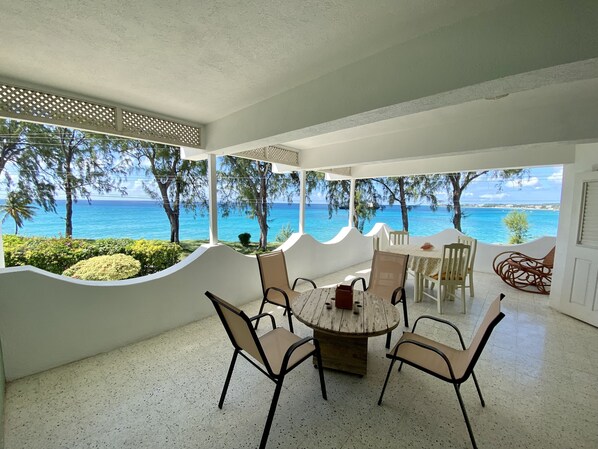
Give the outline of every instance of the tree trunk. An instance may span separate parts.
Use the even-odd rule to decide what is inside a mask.
[[[178,215],[173,213],[174,214],[172,214],[168,216],[170,224],[171,229],[170,236],[170,241],[173,243],[180,243],[179,237],[180,227],[179,217]]]
[[[161,194],[163,208],[168,218],[170,225],[170,241],[173,243],[179,243],[179,211],[175,210],[171,207],[170,200],[168,196],[168,188],[171,183],[164,183],[158,182],[158,186]]]
[[[461,211],[460,196],[461,196],[459,191],[455,190],[453,194],[453,212],[454,210],[453,218],[453,224],[455,229],[461,232],[462,231],[461,227],[462,209]]]
[[[258,172],[260,176],[260,186],[259,190],[255,195],[258,202],[256,209],[258,221],[260,228],[260,232],[259,249],[265,250],[267,249],[268,235],[268,226],[267,222],[268,218],[268,202],[267,183],[268,167],[267,162],[263,164],[257,161],[258,167]]]
[[[403,177],[400,177],[398,182],[399,186],[399,200],[401,208],[402,221],[403,225],[403,230],[408,232],[409,228],[408,215],[408,210],[406,197],[405,190],[405,182]]]
[[[72,190],[69,185],[65,190],[66,201],[65,202],[66,213],[65,222],[66,222],[65,227],[65,236],[70,238],[73,234],[72,213],[73,201],[72,194]]]

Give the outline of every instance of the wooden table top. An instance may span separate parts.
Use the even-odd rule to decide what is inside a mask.
[[[389,302],[363,291],[355,290],[353,300],[361,302],[360,313],[356,314],[352,310],[336,308],[333,300],[336,288],[318,288],[303,293],[290,304],[295,317],[301,322],[318,331],[346,336],[363,337],[382,335],[397,327],[400,321],[400,315],[398,309]],[[325,304],[328,300],[332,304],[332,308],[327,309]]]

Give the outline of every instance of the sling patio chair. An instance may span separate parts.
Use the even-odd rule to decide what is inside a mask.
[[[393,306],[402,301],[405,327],[408,327],[408,317],[405,290],[405,285],[408,259],[408,255],[378,251],[374,251],[368,288],[363,277],[355,278],[351,284],[352,288],[360,279],[363,286],[363,290],[383,299],[390,301]],[[387,333],[386,348],[390,347],[391,336],[392,332]]]
[[[292,288],[289,283],[285,257],[283,251],[273,251],[273,252],[256,255],[258,263],[263,293],[263,297],[259,312],[261,315],[266,302],[285,308],[284,313],[288,315],[289,329],[293,333],[291,302],[300,294],[294,290],[298,281],[301,280],[308,282],[315,288],[317,288],[315,283],[310,279],[299,277],[295,279]],[[258,329],[259,317],[255,323],[255,329]]]
[[[474,297],[473,269],[475,261],[475,257],[477,250],[477,239],[468,236],[460,235],[457,240],[458,243],[462,243],[470,246],[469,261],[467,267],[467,282],[465,286],[466,288],[469,287],[470,291],[470,297]]]
[[[501,302],[505,295],[500,294],[491,304],[480,326],[477,330],[470,346],[466,348],[460,331],[455,325],[448,321],[432,316],[424,315],[419,317],[414,324],[412,333],[406,331],[397,344],[387,355],[391,362],[378,403],[380,406],[395,362],[399,361],[399,372],[405,363],[444,381],[453,384],[473,447],[477,448],[473,433],[459,388],[471,375],[480,399],[482,407],[486,406],[477,380],[473,371],[476,364],[494,328],[505,316],[500,309]],[[415,333],[418,321],[428,319],[451,326],[457,332],[462,349],[456,349]]]
[[[275,390],[259,447],[261,449],[265,448],[285,376],[302,362],[315,356],[319,373],[322,396],[326,401],[327,399],[319,342],[312,337],[301,338],[283,328],[277,327],[274,317],[266,312],[250,318],[242,311],[208,291],[204,294],[211,300],[234,348],[234,352],[218,405],[221,410],[224,401],[238,355],[241,355],[276,384]],[[270,317],[273,329],[259,338],[251,322],[262,317]]]
[[[442,314],[442,304],[445,297],[452,296],[456,299],[456,294],[457,288],[461,287],[461,295],[463,303],[463,313],[466,313],[465,285],[468,266],[470,246],[459,243],[448,244],[443,246],[442,255],[438,272],[434,274],[421,276],[420,282],[429,281],[432,285],[437,284],[437,291],[436,295],[425,292],[421,285],[419,291],[423,294],[437,301],[438,313]]]
[[[555,246],[542,258],[533,258],[519,252],[513,252],[509,251],[498,254],[493,261],[493,269],[501,278],[507,284],[521,291],[531,292],[548,295],[550,292],[555,253]]]

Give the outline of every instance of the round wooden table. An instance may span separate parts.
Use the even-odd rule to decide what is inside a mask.
[[[314,330],[314,336],[320,343],[323,367],[361,375],[365,375],[367,371],[367,353],[368,337],[386,334],[398,326],[400,319],[399,310],[389,302],[366,292],[355,290],[353,297],[354,304],[359,303],[362,307],[357,307],[358,313],[348,309],[337,308],[334,303],[335,288],[317,288],[303,293],[292,302],[291,308],[296,319],[308,326]],[[327,302],[331,304],[331,308],[326,307]]]

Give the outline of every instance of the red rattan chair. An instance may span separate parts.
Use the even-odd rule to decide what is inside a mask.
[[[493,262],[493,269],[501,278],[507,284],[519,290],[546,295],[550,293],[550,289],[552,277],[552,270],[554,262],[555,248],[554,246],[549,253],[542,258],[533,258],[519,252],[504,252],[497,255]]]

